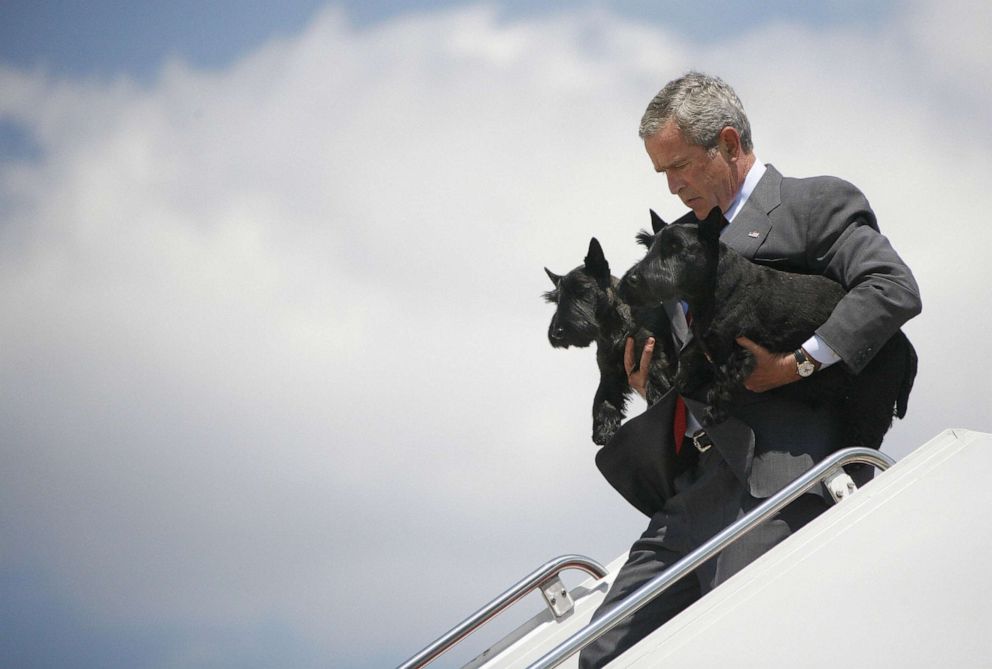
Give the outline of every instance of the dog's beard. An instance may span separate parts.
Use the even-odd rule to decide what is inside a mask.
[[[599,327],[595,317],[594,307],[585,303],[573,303],[566,306],[560,305],[558,310],[549,328],[549,340],[552,346],[557,348],[580,347],[587,347],[595,340],[599,332]],[[556,328],[560,328],[562,332],[561,336],[557,338],[552,335]]]

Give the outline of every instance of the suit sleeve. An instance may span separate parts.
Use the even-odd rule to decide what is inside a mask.
[[[851,184],[836,178],[817,178],[809,199],[807,253],[807,263],[819,272],[841,283],[848,292],[836,307],[828,320],[816,332],[841,358],[844,364],[855,373],[860,372],[880,348],[906,321],[920,313],[922,306],[919,288],[911,271],[895,251],[886,237],[880,233],[875,216],[865,196]]]

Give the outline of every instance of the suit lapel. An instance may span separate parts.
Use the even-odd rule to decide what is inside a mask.
[[[771,165],[767,165],[764,174],[726,232],[722,235],[721,240],[749,260],[753,260],[758,249],[764,241],[773,226],[768,214],[781,204],[781,189],[782,175]]]

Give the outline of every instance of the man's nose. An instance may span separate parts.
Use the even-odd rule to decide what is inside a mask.
[[[676,196],[684,184],[682,180],[675,175],[669,172],[666,172],[666,177],[670,193]]]

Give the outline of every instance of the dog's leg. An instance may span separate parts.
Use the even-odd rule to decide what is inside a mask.
[[[675,385],[681,395],[686,396],[691,396],[703,394],[703,388],[713,381],[712,368],[697,340],[689,342],[679,355],[677,372],[675,376]]]
[[[592,439],[594,443],[601,446],[606,445],[619,428],[625,413],[625,393],[630,390],[625,375],[603,373],[594,399],[593,410],[593,430]]]
[[[728,417],[726,408],[732,401],[735,387],[735,383],[724,366],[720,366],[714,373],[714,381],[709,388],[706,397],[707,408],[701,418],[702,426],[707,427],[722,422]]]
[[[672,367],[664,349],[656,349],[650,365],[646,391],[646,398],[649,406],[653,405],[659,400],[672,388],[674,381]]]
[[[755,368],[756,361],[751,353],[739,346],[734,345],[723,363],[716,365],[715,380],[708,393],[707,400],[709,407],[705,413],[701,422],[706,426],[712,425],[724,421],[728,416],[727,407],[731,405],[735,397],[744,387],[744,381]]]

